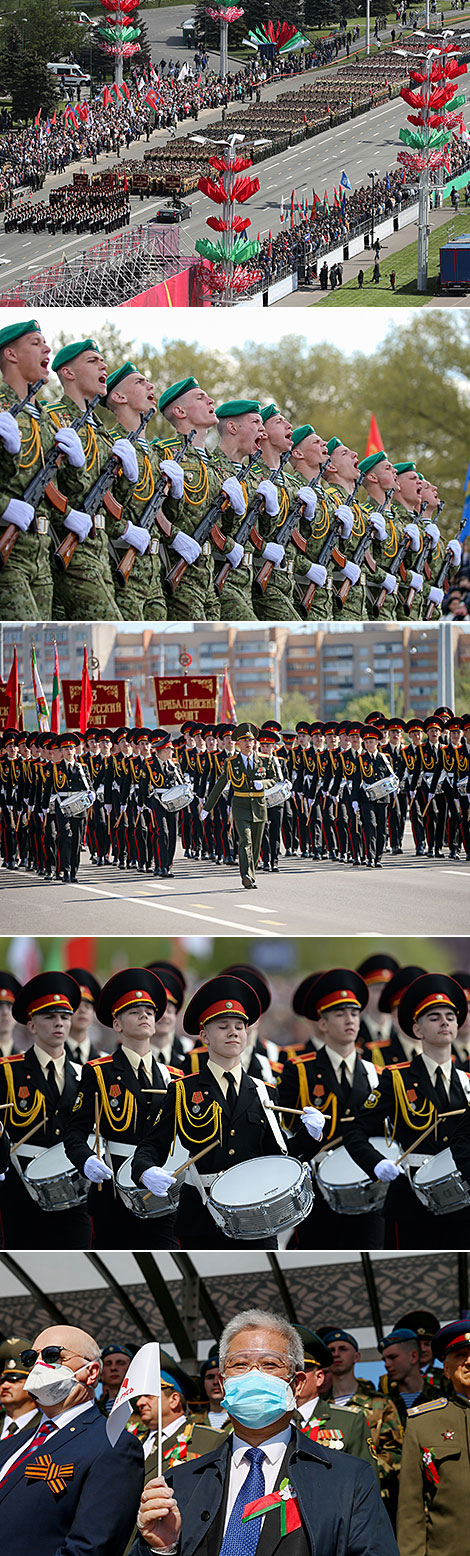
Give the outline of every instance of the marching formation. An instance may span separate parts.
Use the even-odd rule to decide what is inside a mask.
[[[108,620],[229,620],[376,619],[430,619],[439,617],[444,594],[461,561],[460,541],[442,538],[438,521],[444,502],[433,482],[407,457],[393,464],[384,451],[360,460],[336,435],[326,438],[308,422],[294,429],[275,402],[262,407],[256,399],[230,401],[218,406],[191,375],[162,390],[157,409],[169,423],[169,438],[148,439],[147,427],[157,408],[155,385],[129,360],[109,375],[97,343],[92,339],[73,341],[59,350],[52,363],[62,394],[54,404],[37,398],[49,379],[50,350],[35,319],[0,329],[0,613],[3,619]]]
[[[92,865],[148,872],[161,879],[171,878],[178,839],[185,859],[239,868],[244,889],[255,889],[257,870],[278,873],[281,857],[381,868],[384,855],[402,856],[408,815],[416,857],[470,861],[470,713],[458,717],[442,706],[425,719],[386,718],[378,708],[363,722],[299,720],[295,731],[283,730],[278,722],[208,725],[186,721],[177,736],[164,729],[89,726],[85,734],[26,733],[7,728],[0,740],[1,863],[7,871],[29,870],[47,881],[75,882],[84,847]]]
[[[251,965],[233,964],[188,994],[184,976],[176,964],[161,960],[115,973],[103,987],[83,968],[43,972],[22,986],[8,973],[0,973],[0,1114],[0,1206],[5,1246],[13,1246],[20,1226],[28,1247],[62,1247],[237,1248],[290,1246],[398,1248],[465,1246],[470,1228],[470,972],[430,973],[378,951],[354,969],[342,967],[308,974],[294,990],[284,1032],[271,1017],[277,1041],[266,1038],[272,993],[263,973]]]

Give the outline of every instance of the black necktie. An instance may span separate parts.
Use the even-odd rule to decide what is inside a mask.
[[[141,1060],[138,1067],[137,1076],[137,1080],[140,1087],[145,1090],[149,1085],[149,1081],[148,1077],[143,1060]]]
[[[55,1107],[58,1106],[60,1099],[60,1094],[56,1078],[55,1065],[52,1059],[47,1066],[47,1076],[49,1088],[53,1098]]]
[[[19,1430],[19,1428],[16,1422],[11,1422],[7,1429],[7,1436],[10,1437]]]
[[[234,1079],[231,1072],[224,1072],[224,1078],[227,1083],[226,1101],[228,1106],[230,1115],[233,1113],[237,1100],[237,1092]]]
[[[348,1078],[346,1061],[342,1060],[340,1067],[340,1087],[339,1087],[341,1099],[345,1104],[349,1101],[351,1090],[351,1086]]]
[[[434,1079],[434,1088],[438,1103],[438,1112],[443,1113],[449,1111],[449,1098],[446,1089],[442,1068],[437,1066]]]

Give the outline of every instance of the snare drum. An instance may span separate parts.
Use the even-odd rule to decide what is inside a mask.
[[[166,811],[177,812],[190,805],[194,797],[194,789],[192,781],[189,780],[155,792],[155,796]]]
[[[470,1188],[461,1175],[455,1163],[451,1149],[447,1148],[436,1155],[427,1159],[416,1171],[412,1180],[414,1190],[417,1196],[426,1209],[437,1215],[458,1211],[470,1205]]]
[[[59,806],[63,815],[67,818],[76,818],[86,814],[88,810],[94,802],[96,797],[95,790],[86,790],[74,791],[63,797],[58,795],[54,796],[55,801]]]
[[[175,1185],[170,1185],[167,1195],[155,1196],[142,1184],[136,1185],[132,1178],[133,1150],[119,1168],[116,1175],[116,1187],[125,1206],[133,1214],[142,1219],[160,1217],[176,1210],[179,1197],[179,1179]],[[188,1159],[189,1153],[177,1137],[174,1153],[167,1160],[164,1165],[165,1172],[172,1173]]]
[[[323,1196],[332,1210],[341,1214],[358,1215],[382,1208],[390,1185],[369,1177],[353,1159],[345,1147],[341,1146],[327,1153],[317,1165],[316,1180]],[[389,1146],[383,1137],[372,1137],[369,1144],[384,1158],[396,1161],[401,1153],[397,1142]]]
[[[48,1212],[61,1211],[82,1206],[86,1203],[90,1182],[70,1161],[66,1154],[64,1144],[61,1142],[53,1147],[44,1149],[28,1164],[23,1173],[23,1181],[31,1197],[41,1209]],[[96,1138],[94,1133],[87,1138],[91,1153],[96,1150]],[[100,1141],[101,1156],[106,1155],[103,1141]]]
[[[287,779],[275,784],[271,787],[265,790],[265,798],[268,809],[277,805],[283,804],[290,796],[292,792],[292,783]]]
[[[374,801],[380,801],[389,799],[398,792],[399,786],[399,781],[394,774],[389,774],[391,775],[378,780],[373,783],[364,785],[365,792],[368,799]]]
[[[237,1239],[254,1240],[278,1234],[298,1224],[308,1216],[313,1205],[313,1194],[309,1166],[290,1157],[279,1155],[254,1159],[237,1165],[218,1175],[211,1187],[207,1202],[207,1208],[219,1228],[227,1235]]]

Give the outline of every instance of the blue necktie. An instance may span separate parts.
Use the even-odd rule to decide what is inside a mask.
[[[219,1556],[254,1556],[261,1531],[261,1517],[242,1523],[242,1515],[246,1504],[256,1500],[265,1494],[265,1483],[263,1470],[264,1452],[261,1448],[249,1447],[246,1452],[246,1457],[250,1459],[250,1468],[235,1500],[226,1529]]]

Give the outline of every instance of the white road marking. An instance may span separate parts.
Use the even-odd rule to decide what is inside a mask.
[[[163,912],[186,917],[207,923],[212,923],[219,926],[232,928],[241,931],[242,934],[263,935],[263,931],[249,925],[208,914],[207,912],[195,913],[181,906],[173,907],[168,904],[163,904],[159,898],[158,903],[158,909]],[[107,892],[98,886],[96,888],[77,882],[76,888],[93,893],[99,898],[105,896],[117,902],[128,902],[138,906],[148,906],[153,910],[154,905],[142,898],[130,896],[113,892]]]

